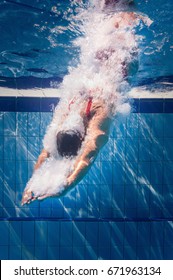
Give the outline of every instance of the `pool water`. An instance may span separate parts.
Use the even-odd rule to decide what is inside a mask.
[[[59,99],[53,98],[0,97],[0,259],[173,259],[172,245],[173,235],[173,209],[172,205],[173,185],[173,151],[172,144],[173,98],[166,98],[166,94],[171,92],[173,71],[171,58],[172,54],[173,39],[171,35],[172,25],[172,1],[157,0],[157,9],[154,0],[148,1],[135,1],[135,9],[148,15],[154,22],[149,30],[137,30],[146,39],[141,41],[140,65],[138,73],[130,79],[130,86],[154,92],[155,98],[135,98],[132,103],[133,111],[130,115],[116,117],[111,129],[109,141],[101,151],[94,164],[82,181],[65,196],[59,199],[48,199],[42,202],[37,201],[27,206],[21,207],[22,192],[33,171],[34,164],[42,148],[42,140],[47,126],[52,118],[52,110],[57,103]],[[1,72],[0,85],[3,94],[3,87],[19,89],[33,87],[40,88],[49,87],[57,87],[68,72],[68,66],[74,66],[78,63],[79,50],[73,46],[73,39],[79,35],[79,30],[72,20],[77,7],[69,1],[24,1],[16,0],[0,3],[0,22],[2,42],[1,46],[0,67]],[[163,93],[164,98],[158,96],[159,92]]]

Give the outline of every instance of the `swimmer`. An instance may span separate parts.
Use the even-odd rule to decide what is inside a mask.
[[[84,101],[79,112],[79,115],[82,121],[83,131],[76,128],[74,123],[67,129],[63,129],[63,124],[72,112],[66,108],[63,121],[61,127],[57,127],[56,140],[56,149],[59,155],[63,158],[75,158],[74,168],[67,178],[64,189],[60,194],[52,195],[46,193],[38,197],[34,196],[34,194],[30,189],[26,188],[23,195],[22,201],[22,205],[29,203],[37,199],[41,200],[53,196],[59,196],[63,194],[68,190],[74,186],[81,180],[88,170],[96,157],[100,149],[105,145],[108,140],[109,130],[111,122],[111,105],[106,103],[105,101],[97,97],[100,95],[97,93],[103,89],[91,89],[88,94],[88,98]],[[113,18],[113,28],[119,29],[128,27],[132,27],[136,25],[138,20],[143,18],[132,12],[118,12]],[[114,51],[112,48],[105,50],[99,50],[96,54],[96,59],[102,63],[110,57]],[[35,166],[35,170],[39,169],[42,164],[44,163],[47,158],[51,157],[51,153],[45,147],[39,156]],[[122,71],[126,76],[127,69],[125,69],[127,66],[125,61],[120,61]],[[106,0],[104,5],[108,5],[118,1]],[[116,93],[112,95],[116,99]],[[71,103],[75,102],[73,99]]]
[[[72,127],[71,129],[67,130],[61,130],[57,133],[56,138],[57,149],[58,153],[61,157],[70,158],[76,157],[76,161],[74,165],[74,169],[72,173],[68,176],[66,184],[64,187],[64,193],[68,189],[75,185],[84,176],[86,172],[93,162],[102,146],[107,142],[111,120],[109,116],[108,108],[103,101],[96,100],[89,98],[87,102],[84,102],[83,107],[80,114],[83,120],[85,131],[85,135],[81,135],[81,132],[76,130]],[[34,194],[28,189],[26,189],[23,195],[22,202],[22,206],[26,203],[30,203],[36,199],[44,199],[50,196],[48,193],[40,197],[34,197]],[[45,160],[51,156],[47,150],[43,149],[39,157],[35,166],[35,170],[39,169],[42,164]],[[82,145],[84,146],[81,155],[79,152]]]

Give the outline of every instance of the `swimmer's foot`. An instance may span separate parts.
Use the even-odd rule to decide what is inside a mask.
[[[32,191],[28,189],[26,189],[23,194],[21,205],[24,206],[22,205],[28,204],[37,199],[38,198],[34,197],[34,195]]]

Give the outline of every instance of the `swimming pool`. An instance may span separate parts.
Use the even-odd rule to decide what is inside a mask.
[[[111,130],[109,142],[102,150],[92,168],[78,186],[61,199],[48,199],[42,202],[35,202],[29,206],[21,207],[20,203],[22,192],[32,172],[33,166],[42,147],[42,140],[46,127],[52,119],[52,110],[58,101],[58,98],[49,97],[45,98],[44,90],[48,83],[56,84],[60,82],[67,69],[63,62],[63,69],[58,70],[58,77],[53,76],[57,70],[51,60],[42,59],[45,54],[42,53],[37,64],[33,58],[33,53],[26,54],[28,50],[24,47],[23,51],[17,54],[12,54],[11,59],[7,56],[13,70],[10,75],[7,71],[8,64],[1,64],[2,72],[1,86],[5,84],[8,92],[12,89],[18,90],[18,97],[6,96],[0,96],[0,170],[1,174],[0,211],[0,259],[172,259],[173,212],[172,203],[172,168],[173,154],[172,143],[173,133],[170,128],[173,120],[173,100],[171,96],[172,85],[171,45],[170,26],[163,26],[160,18],[158,25],[153,28],[160,34],[157,38],[155,45],[162,40],[161,33],[166,32],[167,39],[163,45],[160,52],[143,53],[140,60],[144,61],[137,75],[130,80],[133,87],[140,86],[141,95],[135,98],[132,105],[134,109],[132,114],[120,118],[116,118]],[[41,97],[21,97],[27,87],[27,82],[41,90]],[[152,10],[153,0],[146,9],[146,3],[138,1],[137,8],[156,16]],[[160,0],[158,14],[164,5],[163,19],[167,18],[170,24],[169,17],[171,3],[166,6]],[[28,12],[28,5],[32,2],[22,1],[7,1],[8,9],[11,7],[13,14],[16,3],[25,2],[26,6],[21,8]],[[30,78],[26,76],[26,63],[29,63],[32,74]],[[59,49],[55,47],[49,48],[52,58]],[[30,15],[37,18],[37,11],[29,10]],[[25,66],[20,78],[19,64]],[[39,67],[31,67],[30,61],[35,65],[44,64]],[[67,6],[61,8],[66,9],[70,1],[65,1]],[[146,46],[148,44],[151,34],[147,38]],[[166,65],[161,68],[153,60],[161,65]],[[13,52],[17,53],[15,45]],[[147,90],[151,93],[147,97]],[[3,46],[4,50],[10,48]],[[67,63],[71,57],[67,57]],[[60,60],[57,66],[61,66]]]

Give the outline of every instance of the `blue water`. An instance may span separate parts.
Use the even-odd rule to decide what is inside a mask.
[[[48,105],[44,111],[45,99],[30,100],[27,104],[21,99],[1,99],[0,129],[0,259],[173,259],[173,213],[172,200],[173,190],[172,186],[173,176],[173,150],[172,146],[173,134],[171,127],[173,119],[173,100],[136,100],[136,111],[127,117],[116,119],[111,131],[109,142],[103,149],[89,172],[81,182],[69,193],[61,199],[48,199],[42,202],[35,202],[29,206],[21,207],[20,203],[23,190],[32,173],[34,164],[42,147],[42,140],[46,127],[52,119],[51,109]],[[0,24],[1,32],[0,57],[1,85],[12,87],[24,87],[26,81],[34,81],[32,85],[40,79],[50,86],[57,85],[68,71],[69,64],[75,66],[79,58],[79,50],[72,45],[73,39],[81,35],[71,19],[76,11],[76,7],[71,5],[71,1],[47,1],[16,0],[0,2]],[[140,67],[138,73],[129,82],[133,85],[139,85],[161,80],[171,81],[173,73],[172,59],[173,41],[171,33],[173,28],[172,17],[172,0],[166,1],[158,0],[156,5],[156,0],[144,1],[135,1],[135,5],[132,9],[140,11],[148,15],[154,22],[150,29],[138,30],[145,39],[141,43]],[[55,30],[56,26],[62,26],[64,31],[60,34]]]
[[[74,1],[46,1],[8,0],[0,2],[0,31],[1,37],[0,54],[0,76],[7,77],[27,77],[29,76],[43,78],[62,78],[68,71],[68,66],[75,66],[78,61],[79,55],[79,51],[72,43],[75,38],[81,35],[78,25],[74,24],[73,17],[80,5],[73,5]],[[146,1],[140,0],[135,0],[130,9],[144,13],[152,19],[153,23],[149,29],[142,30],[142,36],[145,36],[145,40],[143,40],[141,48],[140,68],[136,77],[134,78],[133,83],[138,83],[148,78],[154,78],[162,76],[171,76],[173,72],[172,58],[173,54],[173,47],[172,28],[173,30],[172,16],[173,4],[171,0],[166,1],[162,0],[158,0],[157,5],[155,0]],[[85,3],[84,7],[88,5],[86,0]]]

